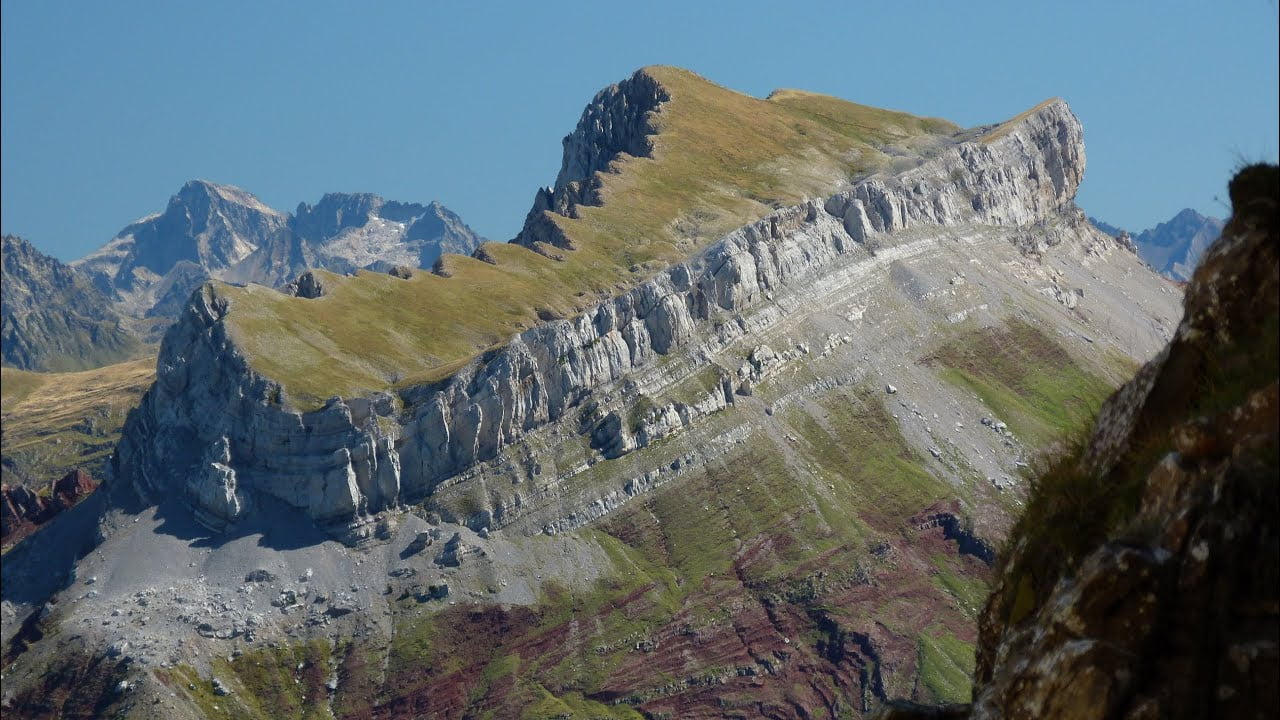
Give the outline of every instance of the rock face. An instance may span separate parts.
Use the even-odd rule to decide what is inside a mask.
[[[981,620],[974,704],[954,717],[1164,718],[1273,717],[1280,711],[1280,545],[1279,525],[1280,369],[1276,352],[1280,314],[1280,171],[1274,166],[1251,166],[1230,183],[1233,214],[1220,239],[1208,249],[1187,290],[1184,319],[1168,347],[1105,404],[1084,452],[1064,460],[1030,500],[1023,526],[1048,525],[1042,530],[1015,530],[1000,577]],[[1079,512],[1111,519],[1108,526],[1071,522],[1069,492],[1089,494]],[[902,706],[891,717],[933,717]],[[1083,548],[1055,538],[1089,536]]]
[[[128,226],[104,247],[75,263],[75,267],[92,279],[102,291],[113,296],[124,313],[138,318],[175,315],[192,291],[209,277],[229,269],[255,252],[264,240],[285,228],[287,217],[268,207],[252,195],[237,188],[203,181],[190,181],[172,197],[163,213],[144,218]]]
[[[513,242],[535,249],[539,243],[567,249],[572,244],[548,216],[548,212],[567,217],[577,217],[577,205],[599,205],[597,172],[607,171],[611,162],[620,154],[641,157],[650,155],[652,147],[649,137],[654,131],[651,114],[669,98],[665,90],[647,73],[641,70],[629,78],[599,92],[585,110],[574,131],[563,139],[564,150],[562,164],[553,187],[539,189],[522,229]]]
[[[730,234],[701,255],[573,319],[544,322],[466,367],[444,382],[407,391],[400,404],[389,397],[334,399],[318,412],[291,412],[279,386],[247,365],[221,322],[229,305],[209,288],[195,296],[161,347],[158,381],[129,422],[117,456],[116,476],[138,485],[149,496],[186,493],[217,527],[237,519],[245,503],[233,500],[228,474],[205,459],[214,447],[240,479],[238,488],[283,499],[326,525],[356,525],[365,514],[427,497],[443,482],[580,406],[593,443],[614,458],[683,425],[679,408],[631,427],[617,411],[587,403],[593,391],[613,384],[678,349],[704,342],[719,348],[752,331],[742,316],[785,288],[810,282],[835,269],[891,263],[901,250],[880,250],[880,239],[915,228],[977,224],[1009,227],[1024,252],[1036,254],[1067,237],[1096,237],[1072,201],[1084,168],[1081,126],[1064,102],[1048,103],[995,139],[961,143],[913,170],[894,177],[874,176],[839,194],[781,210]],[[637,147],[609,128],[643,129],[643,101],[661,97],[638,76],[598,97],[566,144],[566,158],[557,187],[583,198],[572,177],[599,163],[605,148]],[[708,399],[710,412],[733,401],[731,393],[720,391]],[[209,482],[223,490],[205,494]]]
[[[469,254],[483,241],[455,214],[436,202],[424,205],[388,201],[371,194],[327,193],[315,207],[302,202],[293,215],[276,211],[240,188],[203,181],[190,181],[171,199],[165,211],[130,225],[108,244],[73,265],[113,300],[120,313],[136,319],[157,318],[162,322],[139,323],[140,330],[148,339],[157,339],[171,318],[175,318],[196,287],[211,278],[242,284],[250,282],[280,287],[311,267],[348,273],[361,268],[382,271],[399,264],[428,269],[442,253]]]
[[[1188,207],[1179,212],[1170,220],[1131,237],[1141,258],[1159,272],[1173,279],[1184,282],[1189,280],[1206,250],[1222,233],[1224,222],[1217,218],[1204,216]],[[1112,236],[1131,235],[1127,231],[1094,219],[1095,225]]]
[[[4,364],[25,370],[54,371],[81,370],[127,359],[139,350],[139,345],[125,330],[104,294],[68,266],[36,250],[28,241],[13,235],[3,237],[2,259],[3,277],[0,305],[0,344]]]

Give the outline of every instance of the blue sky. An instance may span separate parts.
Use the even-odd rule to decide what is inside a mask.
[[[538,186],[552,181],[559,166],[560,142],[596,90],[647,64],[682,65],[731,88],[762,97],[775,87],[795,87],[972,125],[1005,119],[1050,96],[1064,96],[1084,123],[1089,167],[1078,201],[1090,214],[1138,230],[1169,218],[1182,207],[1225,216],[1225,181],[1239,161],[1277,158],[1277,8],[1275,0],[1204,2],[915,3],[793,2],[375,2],[60,3],[3,0],[0,74],[0,184],[3,230],[23,234],[54,256],[72,260],[101,245],[132,219],[160,210],[184,181],[197,177],[241,186],[282,211],[331,191],[365,191],[404,201],[440,200],[490,239],[508,240],[518,228]]]

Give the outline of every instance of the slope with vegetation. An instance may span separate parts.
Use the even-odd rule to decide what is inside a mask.
[[[754,100],[673,68],[650,68],[598,96],[566,143],[561,177],[540,195],[518,244],[483,246],[476,257],[444,256],[434,275],[315,274],[314,298],[214,284],[194,297],[162,349],[157,381],[128,422],[103,513],[79,507],[9,553],[4,566],[7,711],[179,717],[309,717],[317,707],[338,717],[861,717],[893,695],[948,702],[967,697],[979,607],[991,575],[992,553],[1024,498],[1015,474],[1059,428],[1077,427],[1171,332],[1176,296],[1128,250],[1092,230],[1072,202],[1084,166],[1080,126],[1065,104],[1053,100],[1001,127],[959,131],[949,125],[788,90]],[[77,562],[74,552],[98,532],[102,543]]]

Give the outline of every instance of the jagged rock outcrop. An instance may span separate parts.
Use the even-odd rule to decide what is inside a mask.
[[[294,281],[285,286],[281,290],[284,294],[307,299],[314,299],[323,296],[326,291],[323,284],[313,271],[308,271],[303,273]]]
[[[376,417],[392,410],[387,398],[334,400],[321,410],[303,414],[287,412],[280,407],[280,386],[254,373],[230,339],[220,321],[229,308],[207,286],[196,294],[162,345],[158,361],[158,380],[129,419],[115,458],[116,477],[125,477],[147,498],[176,492],[189,496],[203,523],[221,529],[235,523],[246,504],[246,490],[266,493],[302,509],[319,522],[347,523],[370,507],[381,508],[395,503],[399,494],[397,461]],[[190,422],[193,417],[205,418],[199,424]],[[216,427],[218,436],[204,435]]]
[[[564,150],[562,164],[553,187],[539,188],[522,229],[513,242],[535,249],[538,242],[569,250],[573,244],[546,214],[550,212],[567,217],[577,217],[577,205],[599,205],[597,172],[607,171],[611,162],[621,154],[637,157],[648,156],[653,149],[649,137],[654,131],[650,114],[669,98],[664,88],[647,72],[640,70],[627,79],[599,92],[585,110],[574,131],[563,139]]]
[[[837,195],[782,209],[731,233],[699,255],[575,318],[547,321],[514,337],[505,347],[485,354],[443,382],[405,391],[403,411],[388,398],[333,398],[321,411],[293,412],[275,382],[257,375],[240,354],[222,322],[229,303],[208,287],[196,294],[161,349],[158,382],[129,423],[117,456],[116,475],[150,493],[190,492],[192,478],[209,479],[202,461],[211,448],[224,442],[239,492],[259,492],[288,501],[324,524],[356,524],[364,514],[429,496],[441,482],[486,459],[536,428],[566,416],[593,394],[663,356],[698,343],[721,346],[752,331],[744,313],[791,285],[802,284],[841,268],[880,267],[896,258],[894,247],[876,255],[880,237],[917,227],[943,227],[969,223],[1004,226],[1044,244],[1069,235],[1105,242],[1071,202],[1085,166],[1080,125],[1064,102],[1049,103],[992,137],[961,143],[897,177],[874,176]],[[560,186],[567,188],[628,134],[637,130],[646,110],[661,95],[639,74],[594,102],[567,148]],[[613,411],[584,415],[585,431],[610,457],[622,454],[661,434],[661,424],[679,421],[679,408],[672,419],[655,414],[648,428],[630,426]],[[230,523],[236,514],[229,499],[218,512],[202,507]],[[220,473],[211,487],[229,488],[229,476]],[[707,402],[728,403],[732,398],[722,393]]]
[[[0,346],[4,364],[25,370],[52,371],[82,370],[127,359],[139,351],[139,343],[126,332],[103,293],[70,267],[38,251],[24,238],[5,234],[0,258],[3,279],[0,283]]]
[[[1252,165],[1230,183],[1233,216],[1191,280],[1185,299],[1185,316],[1170,344],[1104,405],[1085,449],[1046,470],[1002,561],[1002,572],[981,619],[973,705],[954,717],[1161,718],[1274,717],[1280,710],[1276,678],[1280,671],[1280,465],[1280,361],[1276,358],[1280,315],[1280,168]],[[920,709],[900,706],[882,717],[935,717]]]

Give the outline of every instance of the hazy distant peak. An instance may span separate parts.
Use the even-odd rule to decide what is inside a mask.
[[[170,199],[170,206],[176,202],[182,204],[206,200],[243,206],[264,214],[279,216],[285,214],[268,206],[251,193],[235,186],[215,183],[201,179],[194,179],[185,183],[176,195]]]
[[[1188,281],[1204,251],[1221,234],[1224,224],[1224,220],[1204,215],[1191,208],[1183,208],[1169,220],[1137,233],[1131,233],[1141,258],[1155,269],[1170,278],[1182,281]],[[1117,236],[1123,229],[1100,220],[1089,218],[1101,231]]]

